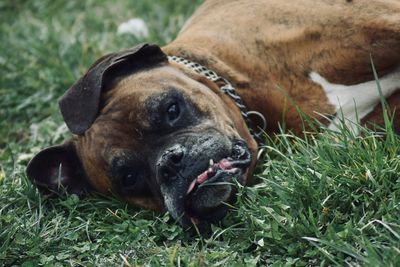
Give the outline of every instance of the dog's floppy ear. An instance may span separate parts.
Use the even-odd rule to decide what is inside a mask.
[[[83,134],[89,128],[96,118],[98,113],[101,94],[104,88],[116,78],[125,75],[132,73],[136,70],[143,68],[147,68],[167,61],[167,57],[157,45],[141,44],[127,50],[107,55],[101,58],[94,63],[83,77],[80,78],[63,96],[59,102],[60,110],[67,125],[71,132],[75,134]]]
[[[38,188],[42,193],[49,194],[60,194],[64,192],[73,193],[80,195],[91,189],[86,176],[76,152],[75,147],[71,140],[63,144],[47,148],[38,153],[28,164],[26,172],[28,177]]]

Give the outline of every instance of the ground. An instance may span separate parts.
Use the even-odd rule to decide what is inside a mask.
[[[361,135],[357,137],[344,127],[339,133],[326,130],[306,134],[300,138],[284,132],[276,137],[266,138],[266,144],[260,152],[260,162],[255,177],[259,184],[245,188],[238,186],[238,197],[229,214],[220,224],[212,226],[214,233],[208,237],[190,236],[181,229],[168,214],[161,214],[135,209],[115,199],[95,195],[80,200],[75,194],[58,199],[50,199],[39,194],[26,178],[25,169],[28,160],[42,148],[59,143],[70,136],[58,111],[57,100],[94,60],[105,53],[126,48],[141,42],[167,43],[175,36],[185,20],[200,1],[167,0],[163,1],[138,0],[132,1],[91,0],[87,1],[21,1],[5,0],[0,2],[0,265],[7,266],[218,266],[285,266],[326,265],[400,266],[400,175],[399,137],[392,132],[389,118],[385,129],[377,134],[360,127]],[[149,29],[149,36],[117,35],[118,25],[134,17],[143,19]]]

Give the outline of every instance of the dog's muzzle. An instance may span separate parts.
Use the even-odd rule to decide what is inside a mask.
[[[240,140],[230,141],[222,137],[209,134],[201,137],[188,138],[185,142],[178,142],[170,146],[159,156],[156,169],[157,173],[157,177],[164,200],[165,205],[172,216],[181,223],[184,228],[188,228],[194,224],[202,231],[209,227],[209,224],[219,220],[225,216],[227,211],[227,206],[223,204],[230,199],[234,190],[234,183],[237,181],[242,184],[247,169],[251,163],[251,154],[245,142]]]

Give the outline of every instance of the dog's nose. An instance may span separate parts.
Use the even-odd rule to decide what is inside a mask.
[[[157,164],[158,173],[163,182],[166,182],[174,180],[177,178],[180,170],[185,153],[185,147],[179,144],[177,144],[165,150],[165,151],[160,157]]]

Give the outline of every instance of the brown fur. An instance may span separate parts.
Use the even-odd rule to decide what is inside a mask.
[[[230,81],[236,88],[249,110],[255,110],[263,113],[268,123],[266,132],[270,134],[277,132],[279,123],[284,123],[288,129],[298,134],[303,130],[300,116],[292,101],[308,116],[323,119],[315,113],[333,115],[334,107],[330,105],[323,89],[308,78],[310,71],[318,72],[331,83],[350,85],[372,80],[370,56],[379,74],[384,75],[400,64],[400,2],[387,0],[376,1],[364,0],[347,1],[343,0],[299,0],[293,1],[271,0],[207,0],[189,20],[177,38],[162,49],[166,54],[181,56],[205,65]],[[229,97],[222,93],[216,84],[175,63],[164,63],[161,67],[146,69],[120,81],[102,97],[102,107],[96,121],[83,135],[75,136],[73,141],[89,181],[96,190],[107,195],[114,190],[110,182],[107,168],[112,157],[128,148],[147,155],[157,143],[156,136],[153,143],[145,144],[141,142],[148,126],[147,116],[144,112],[143,101],[146,96],[173,86],[188,94],[202,114],[208,114],[210,119],[190,131],[200,132],[211,125],[229,137],[239,136],[247,142],[253,155],[253,164],[248,172],[249,176],[255,164],[257,145],[251,136],[236,105]],[[153,196],[147,195],[125,198],[130,202],[146,208],[163,209],[163,200],[155,189]],[[382,123],[381,110],[379,106],[362,121]],[[398,92],[388,99],[392,110],[400,105],[400,97]],[[400,124],[400,116],[396,115],[395,124]]]
[[[232,82],[250,110],[257,110],[264,114],[268,122],[267,133],[277,132],[278,122],[284,122],[288,128],[296,133],[301,133],[303,125],[296,109],[289,101],[293,101],[307,116],[316,117],[315,111],[325,114],[332,114],[333,110],[320,86],[309,80],[308,75],[311,70],[318,72],[332,82],[342,84],[354,84],[373,79],[370,61],[370,54],[379,73],[383,75],[395,67],[400,61],[400,4],[396,1],[356,1],[349,3],[345,1],[322,1],[306,0],[286,2],[280,0],[260,1],[205,1],[188,22],[176,40],[164,47],[163,51],[170,55],[183,56],[206,65]],[[83,163],[89,177],[95,178],[94,184],[98,191],[105,193],[111,189],[104,168],[104,155],[110,155],[111,151],[98,151],[102,139],[112,140],[120,147],[140,147],[139,137],[134,143],[128,143],[135,138],[126,137],[141,135],[118,120],[128,118],[133,122],[142,122],[137,128],[146,127],[145,114],[137,113],[131,115],[131,105],[136,106],[135,112],[140,111],[141,99],[140,94],[150,94],[152,90],[160,90],[160,85],[170,86],[174,82],[180,83],[179,76],[185,81],[182,88],[192,88],[190,93],[195,100],[197,94],[190,80],[173,70],[165,68],[147,71],[126,79],[119,83],[104,99],[106,104],[95,124],[77,141]],[[194,77],[207,86],[198,90],[204,91],[210,88],[220,96],[224,103],[217,100],[204,103],[202,112],[213,112],[219,116],[220,126],[228,134],[232,134],[227,126],[233,122],[240,135],[250,143],[254,156],[257,148],[231,99],[221,93],[215,85],[202,77]],[[140,206],[158,209],[162,208],[162,203],[154,199],[142,198],[129,198],[128,200]],[[400,103],[400,98],[393,98],[391,105],[397,107]],[[173,63],[171,64],[192,77],[196,76]],[[373,122],[382,122],[375,114]],[[380,112],[379,107],[375,112]]]
[[[180,70],[167,66],[153,69],[130,76],[122,80],[108,93],[104,97],[105,105],[95,122],[85,134],[75,139],[77,149],[87,175],[96,191],[105,194],[109,194],[114,191],[109,180],[105,166],[110,165],[110,160],[118,153],[122,153],[124,148],[139,151],[144,154],[151,149],[151,144],[141,144],[141,137],[148,124],[146,120],[145,108],[141,108],[145,96],[171,86],[186,91],[191,97],[193,102],[197,102],[201,113],[210,114],[219,125],[213,125],[229,136],[242,136],[249,140],[254,156],[256,152],[256,143],[252,139],[240,114],[236,107],[228,97],[221,92],[217,86],[200,76],[192,73],[184,75],[185,69]],[[158,198],[147,197],[130,197],[126,200],[138,206],[159,210],[163,208],[163,204]],[[197,99],[203,99],[205,95],[210,102],[199,103]],[[209,126],[201,124],[199,128],[192,130],[201,132],[202,128]],[[204,82],[206,86],[196,80]],[[216,93],[211,93],[210,88]],[[228,115],[227,110],[232,110]],[[111,148],[118,148],[116,151]]]
[[[233,82],[250,109],[261,111],[266,116],[269,126],[266,132],[271,133],[277,131],[277,123],[284,120],[289,129],[297,133],[302,132],[302,125],[296,109],[289,103],[285,95],[286,92],[305,114],[315,117],[315,112],[330,114],[332,109],[319,85],[312,82],[307,76],[311,70],[318,72],[330,82],[349,85],[373,79],[370,60],[370,54],[380,75],[386,74],[400,63],[400,3],[396,1],[360,1],[347,2],[343,0],[332,1],[328,0],[322,1],[304,0],[284,2],[280,0],[258,1],[229,1],[206,1],[190,19],[177,39],[163,49],[168,54],[185,56],[204,63]]]

